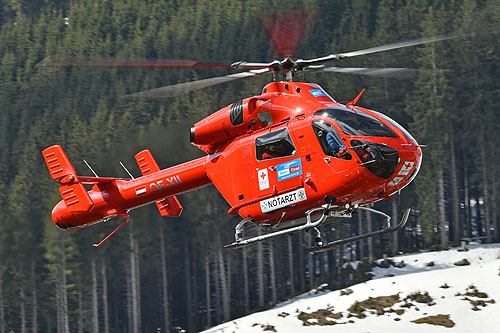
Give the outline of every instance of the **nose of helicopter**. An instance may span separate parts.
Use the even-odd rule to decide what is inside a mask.
[[[396,171],[391,178],[390,184],[397,187],[397,190],[399,190],[411,182],[416,176],[420,168],[422,160],[422,154],[421,149],[416,143],[403,146],[399,151],[400,161],[396,170]]]
[[[414,179],[420,167],[422,158],[421,150],[415,140],[410,143],[401,143],[391,147],[382,143],[377,143],[358,140],[353,140],[351,143],[354,151],[358,156],[364,167],[370,171],[374,175],[388,181],[388,185],[392,192],[400,189],[405,186]]]

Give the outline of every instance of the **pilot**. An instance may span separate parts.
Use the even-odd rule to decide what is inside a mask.
[[[333,156],[341,157],[345,155],[347,151],[343,145],[341,145],[336,137],[332,132],[328,132],[326,136],[326,140],[328,145],[332,152]]]
[[[264,153],[262,154],[262,158],[263,160],[268,159],[279,157],[279,155],[277,151],[277,148],[275,144],[269,144],[271,145],[266,145]]]

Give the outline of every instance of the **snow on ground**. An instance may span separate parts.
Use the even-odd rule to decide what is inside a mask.
[[[500,244],[468,245],[469,251],[460,253],[457,248],[446,251],[403,255],[392,258],[397,263],[404,262],[404,267],[373,268],[374,279],[342,290],[316,292],[312,291],[277,305],[269,310],[252,314],[217,326],[205,331],[205,333],[262,332],[364,332],[369,333],[386,332],[500,332]],[[421,318],[440,315],[442,320],[448,315],[450,327],[426,323],[418,323],[411,322]],[[359,301],[357,308],[362,310],[359,318],[347,310]],[[466,258],[470,265],[458,266],[453,264]],[[379,310],[371,309],[370,304],[379,304]],[[322,323],[335,323],[335,325],[319,325]],[[391,298],[376,298],[382,296],[394,296]],[[369,297],[373,298],[370,303],[365,302]]]

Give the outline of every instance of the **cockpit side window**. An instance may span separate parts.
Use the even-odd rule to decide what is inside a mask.
[[[396,137],[396,135],[383,123],[376,118],[364,111],[338,107],[336,108],[327,108],[316,112],[315,115],[329,117],[335,121],[346,135],[365,136],[392,137]]]
[[[283,128],[267,134],[257,137],[255,141],[256,151],[256,156],[258,161],[264,160],[295,155],[296,150],[287,128]]]
[[[351,156],[348,152],[346,147],[336,129],[332,125],[325,121],[321,120],[314,120],[312,124],[314,131],[319,142],[322,148],[324,153],[329,156],[351,160]]]

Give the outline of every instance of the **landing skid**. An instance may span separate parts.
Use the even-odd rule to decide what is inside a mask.
[[[318,253],[329,250],[336,246],[376,236],[389,233],[394,232],[400,229],[406,225],[411,209],[409,208],[405,210],[401,221],[396,225],[392,227],[390,225],[390,217],[384,213],[373,209],[360,207],[359,209],[367,210],[368,211],[382,215],[386,218],[386,227],[380,230],[375,231],[368,233],[351,237],[338,240],[328,243],[324,245],[317,246],[307,249],[308,252],[314,253]]]
[[[261,241],[268,239],[273,238],[280,235],[294,233],[294,232],[307,230],[315,228],[325,222],[329,215],[331,206],[330,204],[326,204],[323,206],[311,209],[306,212],[306,223],[302,225],[297,226],[282,230],[272,232],[268,234],[258,236],[247,239],[243,239],[243,235],[242,231],[244,223],[250,222],[250,219],[245,219],[240,222],[235,228],[235,241],[231,244],[226,245],[225,248],[238,248],[242,247]],[[322,212],[321,216],[316,220],[312,222],[311,215],[312,214],[319,211],[323,211]]]
[[[402,228],[406,223],[411,209],[405,210],[403,217],[400,223],[393,227],[390,226],[390,216],[382,212],[366,207],[357,207],[354,209],[369,211],[386,217],[386,226],[384,229],[360,235],[334,241],[323,245],[320,231],[317,227],[325,223],[329,217],[342,218],[350,218],[353,210],[349,209],[343,212],[331,211],[331,204],[326,204],[320,207],[314,208],[306,212],[305,223],[300,225],[245,239],[243,239],[243,226],[252,220],[248,219],[243,219],[235,228],[235,242],[225,246],[225,248],[241,248],[252,244],[258,242],[286,234],[291,234],[298,231],[307,231],[312,230],[315,234],[315,246],[306,250],[312,253],[319,253],[330,249],[336,246],[371,237],[396,231]],[[311,215],[322,210],[320,217],[313,221]]]

